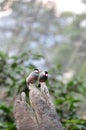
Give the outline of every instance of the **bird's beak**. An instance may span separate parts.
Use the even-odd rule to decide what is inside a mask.
[[[48,76],[48,74],[45,75]]]

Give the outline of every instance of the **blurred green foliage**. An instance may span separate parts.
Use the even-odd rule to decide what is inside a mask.
[[[34,59],[35,61],[39,61],[44,57],[39,54],[35,54],[29,51],[27,52],[22,54],[18,56],[13,56],[9,57],[8,55],[1,52],[0,53],[0,94],[2,97],[0,96],[0,130],[16,130],[16,127],[14,122],[13,111],[13,102],[16,95],[22,91],[28,92],[26,88],[26,84],[25,79],[30,72],[35,68],[38,66],[34,65]],[[77,112],[79,107],[79,102],[80,104],[81,100],[79,97],[79,95],[86,96],[86,91],[85,82],[83,79],[79,78],[75,78],[68,82],[69,83],[64,83],[63,81],[59,80],[57,80],[58,71],[61,71],[61,66],[59,65],[54,65],[57,67],[53,68],[54,67],[49,68],[49,74],[50,76],[48,82],[47,80],[47,84],[49,88],[50,93],[54,100],[54,102],[56,106],[56,110],[58,113],[60,117],[60,119],[63,125],[64,129],[69,130],[86,130],[86,120],[80,118]],[[31,61],[32,59],[32,63]],[[2,94],[3,92],[3,96]]]
[[[85,82],[86,81],[84,81],[80,78],[75,78],[73,79],[67,83],[66,84],[61,81],[58,81],[54,79],[52,80],[51,78],[51,83],[48,85],[50,89],[50,91],[54,97],[54,101],[56,106],[56,109],[58,113],[60,116],[60,120],[61,120],[63,125],[65,129],[70,130],[82,130],[86,129],[86,120],[81,119],[78,113],[77,113],[79,109],[79,103],[82,101],[79,96],[81,95],[86,96],[85,91],[86,91]],[[52,85],[53,83],[53,87],[52,89]]]

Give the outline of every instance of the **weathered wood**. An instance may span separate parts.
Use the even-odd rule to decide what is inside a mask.
[[[14,114],[15,118],[16,126],[18,130],[37,130],[37,126],[38,128],[36,121],[34,117],[34,115],[31,109],[27,103],[25,102],[27,101],[23,101],[18,97],[17,97],[14,104]]]
[[[54,105],[51,100],[49,94],[46,84],[45,86],[46,94],[43,90],[45,89],[40,88],[42,90],[37,89],[34,84],[29,86],[30,90],[29,94],[30,102],[30,106],[26,103],[25,96],[24,92],[22,93],[20,99],[18,96],[16,99],[14,105],[14,114],[16,125],[18,130],[63,130],[62,126],[58,118],[58,116],[55,109]]]

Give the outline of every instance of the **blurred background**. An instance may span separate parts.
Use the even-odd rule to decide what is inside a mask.
[[[56,109],[59,115],[64,128],[67,130],[86,130],[86,103],[85,99],[86,95],[86,79],[85,81],[86,75],[86,0],[75,0],[77,1],[71,0],[0,0],[0,130],[17,130],[15,125],[12,110],[13,112],[13,103],[15,96],[21,92],[21,91],[25,91],[28,98],[28,92],[26,86],[25,79],[28,75],[34,68],[38,68],[42,70],[49,70],[49,79],[47,83],[51,95],[56,106]]]

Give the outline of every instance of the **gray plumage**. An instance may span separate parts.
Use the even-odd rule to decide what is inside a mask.
[[[27,87],[31,84],[35,84],[38,79],[39,75],[39,71],[40,70],[36,69],[34,71],[30,73],[28,77],[26,79]]]

